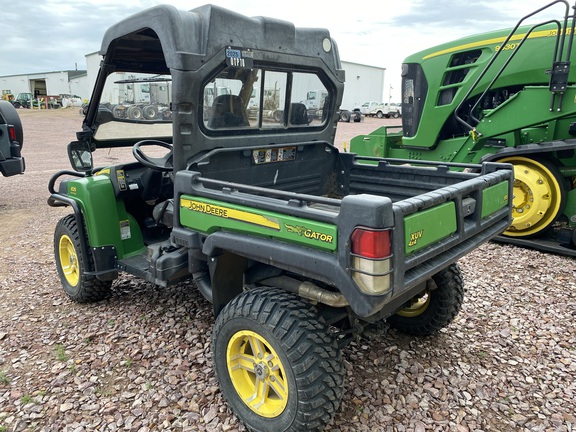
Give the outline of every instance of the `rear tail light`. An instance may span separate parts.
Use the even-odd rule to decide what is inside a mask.
[[[379,259],[390,256],[391,245],[390,244],[390,230],[383,230],[377,231],[362,229],[355,229],[351,237],[351,250],[353,254],[366,258]]]
[[[13,126],[8,126],[8,130],[9,138],[11,141],[15,141],[16,139],[16,134],[15,127]]]
[[[364,293],[372,295],[381,295],[387,293],[391,287],[391,264],[392,250],[390,230],[375,230],[363,228],[356,228],[351,236],[351,270],[353,279],[358,286]]]

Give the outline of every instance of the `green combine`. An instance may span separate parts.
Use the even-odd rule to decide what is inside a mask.
[[[541,250],[576,256],[576,152],[576,75],[571,67],[574,21],[568,1],[561,0],[549,4],[523,18],[514,28],[471,36],[428,49],[408,57],[402,67],[402,127],[381,127],[368,135],[355,137],[351,142],[351,151],[361,155],[401,159],[401,163],[428,160],[457,163],[473,163],[492,161],[512,163],[515,169],[513,222],[500,240]],[[533,16],[554,6],[565,8],[563,18],[530,25],[524,24]]]

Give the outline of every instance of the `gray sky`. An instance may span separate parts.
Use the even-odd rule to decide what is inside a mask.
[[[207,3],[218,5],[248,16],[268,16],[293,22],[296,26],[327,28],[339,46],[341,60],[386,68],[385,81],[386,97],[392,85],[392,100],[399,100],[400,68],[403,59],[414,52],[467,35],[513,26],[518,19],[549,3],[543,0],[479,0],[474,2],[467,0],[379,0],[335,1],[293,0],[285,2],[265,0],[214,0],[210,1],[176,0],[24,0],[9,2],[3,0],[0,46],[0,76],[86,68],[85,55],[97,51],[104,32],[112,24],[136,12],[161,3],[171,4],[183,10],[189,10]],[[560,17],[563,13],[563,6],[557,5],[545,16]]]

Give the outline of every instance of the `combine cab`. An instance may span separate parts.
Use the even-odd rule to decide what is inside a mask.
[[[410,160],[434,160],[447,162],[468,163],[495,161],[511,163],[515,168],[513,223],[500,239],[511,243],[576,257],[576,188],[576,75],[571,68],[574,21],[568,1],[556,1],[526,16],[512,29],[472,36],[426,50],[408,57],[402,67],[402,127],[383,127],[366,136],[355,137],[351,142],[351,150],[359,154]],[[533,25],[524,25],[529,18],[553,6],[566,8],[558,21],[548,21]]]

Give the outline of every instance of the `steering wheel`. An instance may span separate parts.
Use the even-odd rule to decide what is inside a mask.
[[[142,165],[155,170],[163,172],[173,172],[173,167],[172,163],[173,155],[173,148],[172,144],[157,140],[141,140],[133,145],[132,152],[137,161],[139,161]],[[158,146],[170,150],[167,154],[162,157],[151,157],[145,154],[142,149],[143,146]]]

